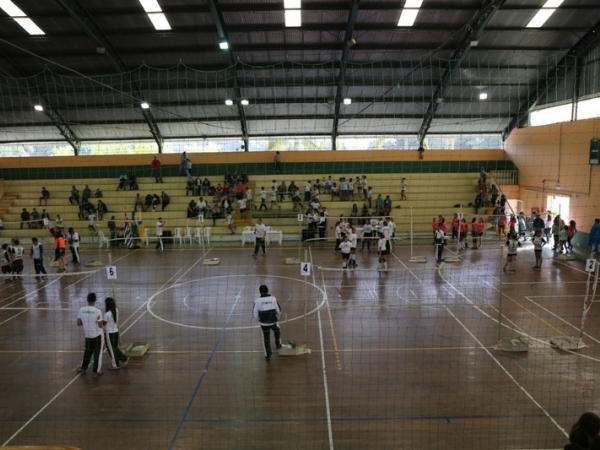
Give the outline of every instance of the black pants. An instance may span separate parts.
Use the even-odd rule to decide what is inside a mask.
[[[111,358],[115,363],[117,368],[121,364],[119,363],[127,361],[128,357],[120,350],[119,345],[119,332],[108,333],[108,339],[106,343],[107,350]]]
[[[442,241],[438,242],[436,242],[437,250],[437,260],[439,263],[442,259],[442,255],[444,247],[444,245]]]
[[[34,267],[36,274],[46,274],[46,271],[43,265],[43,259],[35,259],[34,257],[33,262],[34,260]]]
[[[263,254],[267,254],[266,253],[265,239],[256,237],[255,240],[255,242],[254,255],[258,255],[259,246],[260,247],[262,247]]]
[[[92,354],[93,356],[93,371],[94,373],[98,372],[99,366],[99,360],[102,349],[102,334],[95,338],[85,338],[85,348],[81,367],[83,371],[88,369]]]
[[[277,349],[281,348],[281,330],[278,324],[279,323],[275,323],[270,325],[260,325],[263,333],[263,339],[265,354],[266,357],[271,357],[272,353],[270,338],[270,331],[272,330],[274,331],[276,347]]]

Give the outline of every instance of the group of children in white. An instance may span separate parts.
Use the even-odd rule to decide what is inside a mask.
[[[386,255],[390,254],[392,247],[391,241],[395,235],[396,225],[390,217],[383,218],[377,217],[373,217],[365,220],[362,228],[362,240],[361,253],[366,247],[369,254],[371,250],[371,241],[377,241],[378,267],[378,271],[387,271],[388,267]],[[335,252],[340,252],[342,257],[342,267],[345,271],[348,267],[352,269],[358,267],[356,260],[356,252],[358,240],[358,235],[354,226],[345,218],[340,218],[335,226],[335,235],[336,243]]]

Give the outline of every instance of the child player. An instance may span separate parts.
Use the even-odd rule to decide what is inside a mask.
[[[382,270],[387,271],[388,268],[387,263],[385,256],[388,254],[387,245],[387,240],[383,232],[378,232],[378,259],[379,265],[378,270],[380,271]]]
[[[516,233],[510,233],[509,238],[506,243],[508,250],[507,259],[502,271],[506,272],[508,267],[510,269],[510,273],[515,273],[514,266],[517,257],[518,241],[518,237]]]
[[[343,267],[344,271],[347,267],[351,252],[352,248],[352,243],[350,242],[348,234],[342,232],[341,236],[342,240],[339,245],[339,249],[342,255]]]

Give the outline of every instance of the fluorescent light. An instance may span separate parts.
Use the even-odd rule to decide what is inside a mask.
[[[416,8],[420,8],[423,2],[423,0],[406,0],[406,2],[404,6],[405,9]]]
[[[397,25],[398,26],[408,27],[413,26],[419,11],[418,9],[404,9],[401,14],[401,16]]]
[[[300,27],[302,22],[301,15],[301,10],[297,9],[293,9],[295,10],[285,10],[285,26],[288,27]]]
[[[343,103],[346,105],[350,105],[352,102],[353,101],[349,98],[344,98]]]
[[[31,19],[26,17],[21,17],[23,18],[14,18],[15,21],[22,27],[31,35],[45,35],[45,34]]]
[[[227,99],[226,98],[225,103],[227,106],[231,106],[233,105],[233,101],[231,99]]]
[[[162,10],[157,1],[158,0],[139,0],[146,13],[151,13],[162,12]]]
[[[301,0],[284,0],[284,8],[287,9],[300,9],[301,7]]]
[[[148,14],[148,16],[152,22],[156,30],[171,30],[171,27],[167,20],[166,16],[162,13],[150,13],[152,14]]]
[[[485,100],[488,99],[488,94],[485,92],[481,92],[479,95],[479,99],[481,100]]]
[[[36,104],[35,106],[34,104],[34,109],[37,111],[42,112],[44,109],[42,105]]]
[[[546,0],[548,1],[544,4],[542,8],[556,8],[560,7],[564,0]]]
[[[140,104],[140,108],[143,109],[149,109],[150,107],[149,103],[143,102]]]
[[[536,14],[532,20],[527,24],[526,28],[541,28],[548,19],[557,9],[545,8],[541,8]]]
[[[227,50],[229,47],[227,42],[225,41],[221,42],[219,44],[220,49],[225,50]]]
[[[249,101],[247,99],[243,99],[242,101],[241,99],[241,105],[245,106],[249,105]]]
[[[10,17],[26,17],[26,14],[11,1],[9,0],[0,0],[0,8],[4,10]]]

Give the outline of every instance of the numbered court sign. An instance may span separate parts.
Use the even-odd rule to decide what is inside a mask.
[[[116,266],[108,266],[106,267],[107,279],[112,280],[116,280],[117,278],[117,270]]]
[[[204,218],[203,214],[199,214],[197,217],[197,219],[199,223],[203,223],[204,222]]]
[[[303,222],[304,219],[303,214],[298,214],[297,217],[297,221],[299,222]]]
[[[311,263],[307,262],[301,262],[300,268],[300,272],[301,276],[310,276],[311,272]]]
[[[587,272],[594,273],[596,269],[596,265],[597,261],[594,259],[590,258],[586,260],[585,271]]]

